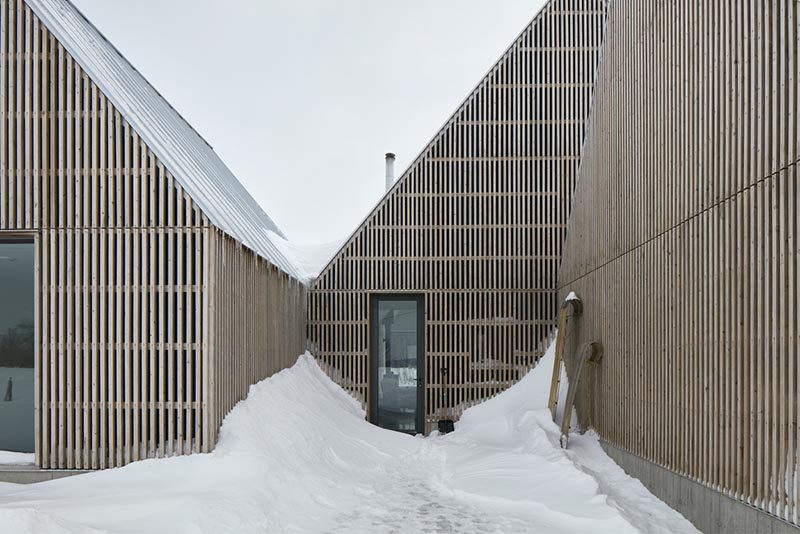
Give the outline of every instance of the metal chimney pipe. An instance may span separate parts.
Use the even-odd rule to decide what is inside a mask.
[[[394,182],[394,173],[395,153],[386,153],[385,158],[385,186],[387,191],[391,188]]]

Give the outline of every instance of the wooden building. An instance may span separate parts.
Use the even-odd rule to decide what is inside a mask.
[[[798,278],[800,214],[800,108],[800,5],[795,0],[675,2],[666,2],[613,1],[559,281],[561,296],[573,290],[583,299],[583,313],[567,334],[573,356],[586,341],[603,344],[603,361],[584,370],[577,405],[580,424],[596,430],[611,454],[705,532],[785,532],[798,525],[800,337]],[[773,518],[747,512],[756,507]]]
[[[281,233],[208,145],[68,0],[0,0],[0,273],[0,309],[16,309],[15,317],[0,311],[0,356],[7,358],[6,346],[16,346],[13,361],[0,361],[0,394],[7,397],[0,411],[4,432],[12,424],[26,437],[9,446],[34,451],[40,467],[90,469],[117,466],[142,458],[211,450],[223,416],[247,391],[248,385],[288,365],[305,349],[305,286],[298,282],[294,268],[270,241],[267,232]],[[11,281],[20,290],[13,294],[31,307],[11,301]]]
[[[534,18],[350,237],[309,289],[308,333],[311,350],[333,378],[369,406],[370,419],[384,427],[411,432],[427,431],[439,420],[457,418],[465,407],[501,392],[524,375],[542,355],[557,312],[557,274],[605,25],[606,0],[552,0]]]

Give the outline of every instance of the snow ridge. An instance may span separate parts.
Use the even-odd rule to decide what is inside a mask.
[[[567,453],[559,448],[559,431],[545,406],[552,364],[552,349],[536,368],[508,391],[465,412],[453,434],[414,437],[381,429],[366,422],[360,404],[327,377],[310,354],[301,355],[295,365],[251,387],[247,399],[237,404],[223,422],[217,449],[212,453],[137,462],[125,467],[27,486],[0,484],[0,532],[38,533],[113,532],[247,533],[252,532],[581,532],[586,531],[647,532],[693,531],[690,524],[622,472],[603,452],[593,435],[573,436]]]

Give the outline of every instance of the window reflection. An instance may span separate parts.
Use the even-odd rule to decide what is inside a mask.
[[[0,242],[0,449],[32,453],[34,449],[34,249],[33,243],[13,242]]]
[[[378,303],[378,423],[381,427],[408,432],[416,432],[417,406],[417,301],[384,300]]]

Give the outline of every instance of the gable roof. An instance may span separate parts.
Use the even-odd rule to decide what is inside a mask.
[[[270,230],[283,237],[282,232],[247,191],[210,146],[69,0],[24,0],[33,11],[113,104],[215,226],[295,278],[301,279],[298,268],[285,257],[269,238]]]
[[[418,167],[435,146],[438,141],[444,137],[451,127],[460,121],[464,110],[467,106],[489,82],[491,76],[506,59],[523,38],[549,11],[552,7],[553,0],[547,0],[537,12],[532,19],[516,37],[468,94],[459,104],[455,110],[394,182],[381,196],[376,203],[346,239],[342,240],[342,245],[330,258],[320,271],[316,279],[310,283],[312,287],[316,285],[316,281],[325,276],[339,258],[345,255],[349,245],[355,241],[361,231],[368,223],[382,208],[391,197],[396,194],[403,183],[408,180],[414,169]]]

